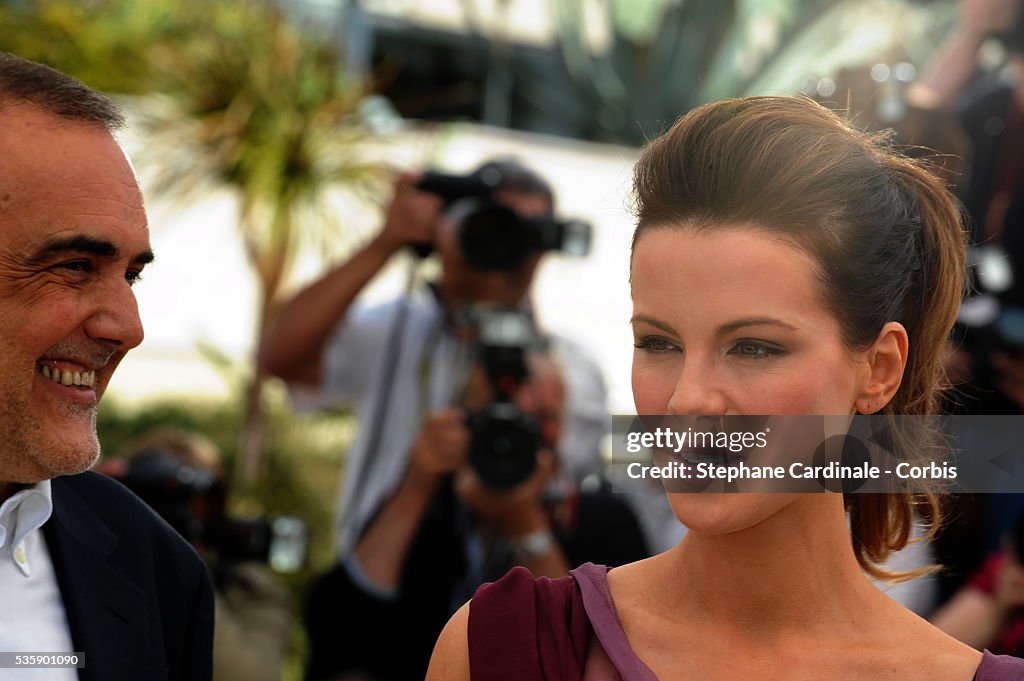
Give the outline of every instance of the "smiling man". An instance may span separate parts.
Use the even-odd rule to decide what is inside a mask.
[[[123,356],[142,341],[143,332],[132,286],[153,257],[141,194],[133,170],[112,134],[124,121],[109,99],[54,69],[0,53],[0,393],[0,627],[0,677],[16,679],[206,679],[210,678],[213,614],[212,594],[206,570],[190,547],[142,503],[115,482],[87,471],[100,455],[95,423],[98,402]],[[82,653],[83,668],[41,669],[31,655],[75,653]]]

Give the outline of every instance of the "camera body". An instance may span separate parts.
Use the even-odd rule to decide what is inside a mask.
[[[469,462],[483,484],[493,490],[502,491],[514,488],[528,478],[535,468],[537,452],[542,445],[541,429],[537,417],[524,412],[515,402],[516,392],[530,374],[527,359],[530,350],[544,347],[544,340],[537,331],[529,314],[518,309],[485,309],[477,312],[477,355],[493,391],[493,398],[483,407],[468,414],[467,425],[470,431]]]
[[[266,564],[280,572],[293,572],[299,569],[304,561],[306,548],[306,530],[304,522],[292,516],[243,518],[231,518],[225,513],[226,488],[211,472],[185,463],[173,452],[160,449],[146,449],[132,458],[127,469],[118,479],[138,496],[190,543],[203,548],[204,556],[208,563],[219,569],[241,562],[254,561]]]
[[[495,200],[495,193],[501,189],[513,186],[503,172],[507,164],[489,164],[468,175],[453,175],[431,172],[424,174],[416,189],[437,195],[442,199],[447,216],[456,224],[459,247],[467,264],[476,269],[491,271],[514,271],[522,265],[532,252],[558,251],[573,255],[586,255],[590,249],[591,228],[588,223],[578,220],[561,220],[552,215],[534,218],[525,218]],[[421,255],[428,255],[432,248],[431,244],[417,244],[414,248]]]

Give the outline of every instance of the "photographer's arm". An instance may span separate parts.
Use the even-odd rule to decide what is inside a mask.
[[[961,0],[959,7],[959,20],[950,36],[932,59],[922,76],[911,87],[908,93],[909,102],[924,109],[948,108],[975,74],[979,50],[989,36],[1011,29],[1016,15],[1018,0]]]
[[[432,241],[435,224],[441,209],[441,201],[438,197],[414,190],[417,175],[403,175],[396,181],[394,197],[389,205],[383,229],[374,239],[343,264],[335,268],[282,306],[262,342],[259,352],[259,361],[265,371],[292,383],[315,385],[319,383],[321,374],[321,358],[325,345],[338,321],[345,315],[355,298],[395,253],[408,244]]]
[[[364,575],[380,588],[391,589],[398,586],[409,549],[423,520],[435,497],[442,478],[460,467],[465,459],[469,435],[464,423],[464,413],[457,409],[445,409],[429,414],[414,443],[409,468],[394,495],[386,501],[357,542],[354,551]]]

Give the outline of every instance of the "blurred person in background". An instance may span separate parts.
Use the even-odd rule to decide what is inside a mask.
[[[289,637],[291,617],[289,594],[268,566],[261,548],[265,543],[256,526],[230,520],[226,512],[227,487],[220,452],[214,443],[199,433],[168,426],[151,430],[126,448],[122,456],[105,458],[97,469],[123,482],[194,546],[209,568],[214,579],[215,611],[213,681],[280,681],[284,656]]]
[[[957,411],[980,414],[1018,414],[1024,411],[1024,290],[1024,68],[1024,15],[1021,0],[960,0],[958,22],[948,40],[917,82],[908,90],[908,102],[919,107],[953,110],[969,139],[969,170],[957,190],[970,219],[974,294],[966,303],[957,322],[964,340],[947,363],[953,378],[961,383]],[[980,71],[979,52],[989,39],[997,39],[1006,49],[1006,63],[995,73],[985,74]]]
[[[988,649],[997,654],[1024,656],[1024,513],[1017,520],[1015,531],[1008,538],[1004,549],[989,556],[982,566],[942,609],[935,614],[931,621],[942,630],[977,649]]]
[[[423,678],[434,643],[448,618],[483,582],[497,579],[514,565],[522,565],[538,576],[558,577],[568,574],[569,568],[592,560],[617,565],[648,556],[637,520],[623,500],[607,491],[581,492],[569,476],[558,476],[559,461],[556,449],[561,432],[566,396],[557,364],[547,357],[532,354],[528,373],[513,390],[510,403],[536,424],[537,451],[529,452],[524,432],[495,434],[500,445],[485,455],[502,459],[497,465],[472,459],[483,435],[473,430],[472,421],[496,406],[494,391],[481,367],[473,370],[460,406],[441,409],[428,414],[413,443],[411,457],[399,487],[374,516],[345,562],[324,576],[312,589],[306,608],[311,657],[307,678],[313,681],[359,677],[383,681]]]
[[[89,471],[100,453],[96,422],[98,404],[122,358],[144,338],[133,286],[153,257],[141,191],[129,161],[113,133],[125,124],[122,114],[106,96],[49,67],[0,52],[0,358],[4,387],[0,413],[0,651],[6,651],[3,679],[200,681],[210,678],[214,603],[208,573],[193,549],[122,485]],[[11,669],[14,653],[77,654],[79,667]]]
[[[908,93],[909,103],[919,107],[953,111],[970,141],[968,173],[957,182],[957,192],[968,215],[972,246],[968,253],[973,292],[963,304],[954,335],[957,340],[947,356],[946,369],[954,388],[946,397],[948,411],[955,414],[1021,414],[1024,410],[1024,4],[1019,0],[960,0],[958,21],[948,39]],[[951,521],[936,539],[937,559],[947,568],[941,575],[941,599],[955,593],[988,553],[998,548],[1001,539],[1024,508],[1024,495],[993,494],[958,496],[949,514]],[[980,56],[985,45],[1003,44],[1006,57],[1000,69],[985,73]]]
[[[532,315],[529,292],[543,252],[540,248],[510,249],[524,224],[548,223],[554,219],[554,196],[546,180],[514,160],[486,162],[462,181],[483,195],[448,200],[443,189],[423,190],[424,174],[399,177],[380,233],[345,262],[330,271],[283,306],[260,348],[260,358],[268,372],[285,380],[297,404],[318,407],[341,405],[353,407],[361,429],[347,457],[338,524],[337,553],[347,555],[382,502],[394,492],[407,466],[414,438],[427,412],[454,405],[469,373],[479,311],[494,308],[515,308]],[[610,429],[603,377],[595,363],[571,340],[557,336],[568,393],[567,421],[559,448],[565,469],[578,480],[598,471],[600,441]],[[436,251],[441,265],[440,277],[423,290],[410,291],[405,297],[370,307],[356,302],[357,296],[393,256],[412,248],[422,254]],[[477,229],[477,246],[493,244],[484,257],[502,259],[515,249],[512,259],[497,263],[468,262],[462,226],[470,220]]]

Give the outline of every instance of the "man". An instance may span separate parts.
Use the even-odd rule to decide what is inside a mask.
[[[210,679],[212,638],[212,593],[207,572],[189,545],[119,483],[87,471],[100,454],[95,425],[97,405],[119,361],[144,338],[132,286],[152,259],[145,212],[134,172],[111,132],[122,124],[122,117],[108,98],[50,68],[9,55],[0,55],[0,383],[4,388],[0,414],[0,652],[84,653],[83,669],[4,670],[3,678],[90,679]]]
[[[638,522],[621,496],[606,491],[582,492],[565,478],[553,495],[547,483],[554,478],[558,464],[554,449],[560,434],[565,395],[557,365],[548,357],[532,356],[529,373],[511,399],[521,413],[536,420],[540,442],[538,451],[518,450],[535,458],[532,473],[508,489],[494,490],[483,481],[489,477],[468,460],[472,437],[463,408],[443,408],[427,415],[415,439],[409,465],[395,493],[383,503],[344,562],[315,582],[307,602],[306,619],[310,653],[307,680],[319,681],[354,678],[394,681],[424,677],[435,641],[452,613],[484,582],[496,580],[516,564],[526,567],[536,576],[559,577],[586,561],[617,567],[649,556]],[[472,371],[463,403],[468,412],[478,412],[495,396],[481,370]]]
[[[340,556],[347,556],[383,502],[395,492],[409,464],[412,444],[427,413],[458,404],[474,355],[472,317],[481,307],[529,308],[528,293],[542,254],[535,250],[513,268],[493,269],[470,265],[459,243],[458,224],[446,211],[440,196],[417,189],[420,176],[408,175],[399,178],[380,234],[346,262],[334,268],[283,306],[259,353],[265,370],[286,380],[296,394],[311,390],[317,405],[340,403],[354,406],[361,430],[348,456],[339,527],[338,548]],[[605,390],[600,370],[572,341],[555,337],[567,390],[566,420],[558,447],[561,464],[577,480],[597,471],[600,441],[610,426],[604,402]],[[353,304],[359,293],[393,256],[414,244],[432,244],[442,265],[439,280],[426,292],[418,292],[406,304],[396,301],[372,308]],[[490,199],[522,218],[547,218],[553,214],[553,192],[544,180],[514,160],[484,163],[471,177],[497,177]],[[398,350],[387,346],[392,323],[405,316]]]

